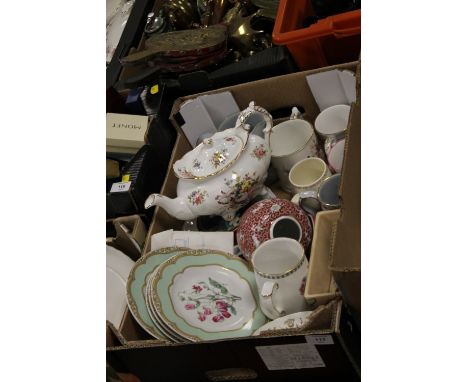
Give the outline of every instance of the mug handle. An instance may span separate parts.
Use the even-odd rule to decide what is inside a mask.
[[[332,148],[336,145],[337,141],[335,137],[333,136],[326,138],[324,145],[325,152],[327,156],[327,158],[330,154]]]
[[[279,289],[278,283],[274,282],[264,282],[261,292],[262,301],[264,302],[264,307],[266,315],[273,319],[283,316],[286,313],[283,311],[281,311],[276,308],[273,302],[273,295],[275,290]]]
[[[318,192],[316,191],[305,191],[300,193],[299,193],[297,197],[297,202],[298,206],[304,210],[311,217],[312,221],[315,221],[315,216],[322,208],[320,201],[318,197]],[[301,203],[303,199],[313,199],[316,205],[310,208],[309,208]]]

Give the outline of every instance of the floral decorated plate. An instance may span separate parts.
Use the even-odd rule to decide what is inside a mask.
[[[180,159],[174,163],[173,168],[176,176],[183,179],[203,179],[221,172],[232,165],[238,159],[244,148],[247,140],[247,136],[243,139],[235,135],[223,136],[218,133],[211,138],[206,139],[200,144],[192,150],[187,153]]]
[[[288,315],[281,317],[269,322],[261,327],[252,334],[255,336],[259,335],[265,332],[286,329],[300,329],[306,325],[309,321],[309,318],[312,313],[311,311],[305,311],[303,312],[299,312]]]
[[[191,250],[173,257],[160,265],[154,275],[151,285],[151,298],[155,309],[158,315],[172,331],[190,341],[200,341],[249,336],[266,322],[266,318],[263,314],[258,303],[254,273],[245,262],[233,255],[213,250]]]
[[[129,274],[127,284],[127,302],[129,309],[136,320],[144,330],[154,337],[163,341],[170,341],[167,337],[153,321],[148,311],[145,298],[145,293],[144,284],[147,276],[153,272],[159,265],[173,256],[187,251],[187,248],[170,247],[151,252],[137,261]]]

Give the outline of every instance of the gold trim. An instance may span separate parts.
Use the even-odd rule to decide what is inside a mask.
[[[178,334],[183,333],[185,338],[190,341],[195,342],[202,340],[199,337],[187,334],[179,330],[164,314],[161,310],[162,305],[158,295],[155,291],[156,289],[154,284],[156,279],[160,279],[163,272],[168,266],[176,263],[179,258],[187,256],[200,256],[208,254],[217,254],[225,257],[229,260],[235,260],[241,262],[249,271],[253,270],[250,264],[242,260],[236,256],[222,251],[216,250],[199,249],[197,250],[190,250],[181,254],[176,255],[172,257],[159,266],[157,271],[154,276],[152,287],[152,301],[162,318],[168,326]],[[257,307],[254,312],[254,316],[256,311],[259,307],[259,303],[255,298],[255,294],[253,294]],[[253,329],[252,333],[255,331]]]
[[[174,173],[176,177],[180,179],[191,180],[202,180],[219,174],[231,167],[239,158],[241,154],[246,150],[247,144],[242,138],[235,135],[236,137],[240,139],[243,144],[241,150],[233,160],[227,164],[222,168],[208,175],[207,175],[200,177],[195,176],[191,177],[183,177],[179,176],[174,168],[176,164],[175,162],[172,167]],[[249,135],[247,138],[247,142],[248,139]],[[178,159],[181,160],[182,158]]]
[[[286,277],[298,270],[302,265],[305,259],[305,254],[304,249],[301,244],[301,249],[302,253],[300,259],[296,265],[292,268],[284,272],[277,274],[269,274],[262,272],[257,269],[253,263],[254,258],[252,255],[252,264],[255,272],[261,276],[265,278],[272,279],[277,279]]]
[[[277,125],[272,128],[269,137],[269,141],[268,141],[271,152],[271,155],[272,159],[275,158],[283,158],[297,153],[301,151],[308,146],[308,145],[312,138],[313,138],[317,141],[317,138],[315,134],[315,131],[312,124],[308,121],[307,120],[298,118],[294,120],[300,120],[305,122],[309,124],[312,130],[312,133],[310,137],[303,146],[299,149],[293,152],[286,154],[285,154],[278,156],[273,155],[273,151],[271,148],[271,135],[273,134],[275,127],[279,126],[282,123],[288,122],[292,120],[290,120],[284,121]],[[317,146],[317,142],[316,141],[314,145],[316,150],[318,154]]]
[[[204,265],[189,265],[184,268],[173,276],[171,282],[168,287],[168,292],[170,297],[170,290],[172,285],[173,287],[175,277],[180,274],[184,273],[187,268],[193,268],[200,267],[217,266],[223,269],[236,273],[240,279],[244,280],[247,284],[250,290],[252,296],[255,303],[255,307],[250,318],[245,322],[242,323],[240,328],[236,329],[217,331],[218,332],[228,332],[240,330],[251,321],[253,320],[256,309],[257,311],[258,305],[255,296],[254,292],[249,282],[244,278],[235,270],[227,268],[218,264],[208,264]],[[188,325],[194,327],[193,325],[189,323],[182,317],[177,313],[172,300],[173,299],[169,298],[171,303],[174,313]],[[195,327],[206,333],[217,333],[213,332],[207,331],[201,328]],[[153,294],[155,289],[152,287]]]
[[[139,313],[134,299],[131,293],[131,286],[134,281],[135,283],[135,272],[138,267],[146,262],[148,258],[154,255],[162,254],[166,254],[172,252],[183,250],[187,250],[189,248],[181,247],[166,247],[155,251],[152,251],[146,254],[136,261],[129,274],[126,285],[126,291],[127,303],[133,316],[140,326],[142,326],[148,333],[152,335],[157,339],[165,342],[169,342],[167,338],[161,338],[160,334],[156,333],[153,328],[147,325],[141,318]]]
[[[163,326],[157,319],[156,322],[154,317],[155,315],[153,310],[151,306],[151,301],[148,300],[148,283],[152,278],[154,270],[145,275],[145,280],[142,286],[142,293],[144,297],[145,302],[150,318],[153,323],[164,336],[171,342],[179,343],[180,339],[178,337],[174,336],[170,332],[167,328],[160,328]],[[148,309],[148,304],[150,305]]]

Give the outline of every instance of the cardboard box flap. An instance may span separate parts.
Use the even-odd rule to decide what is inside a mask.
[[[220,93],[230,91],[241,110],[245,109],[252,100],[255,104],[263,107],[273,114],[275,110],[284,109],[290,109],[294,106],[304,110],[304,113],[309,116],[316,116],[320,111],[318,106],[314,99],[308,84],[304,77],[308,75],[336,69],[343,70],[355,71],[357,62],[342,64],[325,68],[321,68],[304,72],[299,72],[265,79],[224,88],[180,98],[175,101],[171,113],[171,121],[177,130],[182,134],[183,133],[175,117],[179,111],[182,103],[190,99],[193,99],[201,95]],[[294,86],[290,85],[294,82]]]
[[[336,271],[360,271],[361,243],[361,113],[360,90],[360,73],[358,65],[357,78],[357,102],[352,105],[346,140],[345,153],[342,174],[342,182],[340,192],[342,200],[342,207],[340,217],[336,223],[334,237],[331,249],[331,256],[330,269]]]
[[[106,347],[116,347],[126,345],[127,342],[121,334],[110,321],[106,321]]]

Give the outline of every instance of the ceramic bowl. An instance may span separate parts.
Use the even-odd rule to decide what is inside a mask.
[[[251,206],[242,216],[236,233],[237,243],[245,258],[249,261],[255,249],[262,243],[267,240],[277,237],[288,237],[299,241],[306,251],[311,241],[312,233],[312,227],[308,217],[298,206],[288,200],[275,198],[260,201]]]

